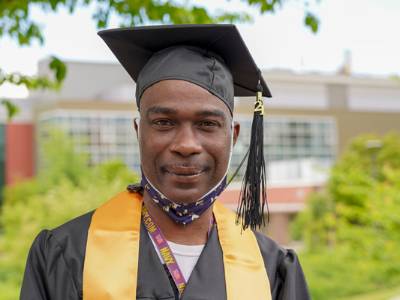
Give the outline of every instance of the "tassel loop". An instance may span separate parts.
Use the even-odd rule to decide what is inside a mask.
[[[263,92],[261,84],[259,80],[257,87],[256,99],[254,112],[257,113],[258,113],[263,116],[264,114],[264,105],[262,95]]]

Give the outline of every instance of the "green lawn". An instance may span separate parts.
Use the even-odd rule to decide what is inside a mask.
[[[380,291],[375,292],[361,295],[349,298],[343,298],[340,300],[395,300],[400,299],[400,287],[396,287],[398,288],[387,289]]]

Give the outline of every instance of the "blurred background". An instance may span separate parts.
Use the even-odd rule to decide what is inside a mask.
[[[268,200],[269,224],[261,230],[284,246],[297,249],[314,299],[383,300],[400,299],[400,42],[398,35],[400,24],[400,2],[395,0],[323,0],[137,1],[69,0],[1,1],[0,7],[0,300],[17,299],[27,254],[34,237],[44,228],[52,228],[95,208],[129,184],[138,180],[140,161],[132,120],[138,115],[134,97],[135,85],[97,35],[100,28],[168,23],[232,23],[236,24],[272,91],[273,98],[266,100],[264,148],[268,163]],[[253,102],[236,98],[235,117],[241,124],[241,135],[234,150],[231,172],[236,169],[248,148]],[[219,200],[235,211],[240,188],[242,170]]]

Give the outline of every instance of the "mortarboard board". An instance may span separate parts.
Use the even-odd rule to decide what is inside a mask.
[[[125,69],[137,84],[136,99],[139,109],[140,97],[145,89],[156,82],[165,79],[177,79],[188,80],[205,88],[225,102],[232,114],[234,96],[257,96],[252,127],[250,146],[248,153],[247,167],[243,181],[241,193],[241,201],[238,208],[238,214],[243,220],[243,227],[255,228],[263,223],[264,206],[266,202],[265,179],[265,165],[263,153],[263,107],[262,96],[271,97],[271,94],[261,74],[235,25],[222,24],[190,25],[172,25],[150,26],[104,30],[99,32],[100,35]],[[210,64],[209,58],[215,60]]]
[[[163,49],[178,45],[184,45],[193,46],[209,50],[221,56],[232,75],[234,83],[234,95],[239,97],[244,96],[253,96],[257,91],[258,80],[260,79],[263,90],[263,96],[268,97],[272,97],[263,77],[259,78],[259,70],[256,65],[236,26],[228,24],[220,24],[216,25],[206,24],[190,25],[177,25],[145,26],[129,28],[102,30],[99,34],[134,81],[136,81],[142,69],[153,54]]]

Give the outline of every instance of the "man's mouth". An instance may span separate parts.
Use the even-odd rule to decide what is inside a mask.
[[[162,168],[162,171],[167,174],[178,177],[179,178],[185,178],[189,179],[190,178],[194,178],[198,177],[203,174],[206,170],[206,168],[204,168],[196,166],[179,166],[171,165]]]

